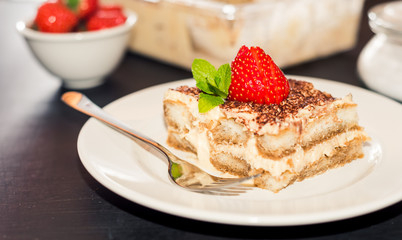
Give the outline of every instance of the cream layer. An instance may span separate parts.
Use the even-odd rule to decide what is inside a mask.
[[[255,138],[250,138],[246,146],[240,146],[223,144],[215,145],[213,151],[230,154],[246,161],[250,165],[251,169],[263,169],[269,172],[272,176],[276,177],[281,176],[284,172],[288,171],[292,173],[298,173],[304,169],[304,167],[308,166],[319,160],[323,156],[332,157],[337,151],[336,147],[341,147],[345,146],[354,139],[365,139],[366,137],[365,133],[360,130],[351,130],[337,135],[325,141],[321,142],[306,150],[305,150],[299,145],[295,146],[295,151],[291,154],[279,159],[272,159],[264,157],[259,153],[255,143]],[[199,160],[205,164],[209,164],[209,156],[204,156]]]

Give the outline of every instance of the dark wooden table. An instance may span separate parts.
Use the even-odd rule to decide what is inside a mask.
[[[155,211],[127,200],[111,192],[91,177],[81,163],[76,150],[77,138],[79,131],[88,118],[64,105],[59,99],[64,90],[57,79],[46,72],[32,56],[23,40],[17,33],[14,26],[16,20],[32,15],[32,2],[2,0],[0,7],[0,239],[214,239],[246,238],[251,239],[278,239],[297,238],[320,239],[402,239],[402,202],[384,209],[367,215],[341,221],[307,226],[287,227],[246,227],[215,224],[186,219]],[[167,65],[157,61],[131,53],[127,53],[123,62],[104,85],[84,92],[97,103],[102,106],[130,93],[157,84],[192,77],[189,71]],[[364,87],[356,73],[356,60],[363,46],[372,35],[368,27],[366,14],[368,7],[382,1],[367,0],[365,6],[357,46],[350,51],[283,70],[288,74],[303,75],[330,79]]]

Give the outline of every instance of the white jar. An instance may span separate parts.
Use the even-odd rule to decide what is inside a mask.
[[[368,16],[371,29],[376,35],[369,41],[360,54],[357,66],[359,75],[364,83],[370,88],[402,102],[402,0],[378,5],[369,10]]]

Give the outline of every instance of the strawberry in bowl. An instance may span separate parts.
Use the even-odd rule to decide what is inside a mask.
[[[98,0],[59,0],[57,1],[49,1],[42,4],[38,9],[33,26],[33,28],[41,32],[56,33],[62,33],[84,31],[93,31],[115,27],[124,24],[127,18],[125,13],[120,5],[103,5],[99,4]]]
[[[76,15],[66,6],[57,2],[47,2],[40,6],[37,11],[36,17],[34,23],[37,29],[42,32],[57,33],[62,33],[71,32],[76,27],[78,23],[78,19]]]
[[[98,9],[99,5],[99,4],[98,0],[59,0],[62,4],[66,6],[70,9],[71,9],[74,14],[81,20],[86,19],[92,15]]]
[[[98,9],[89,19],[86,24],[86,28],[90,31],[94,31],[113,27],[123,24],[126,20],[126,17],[121,8],[121,7],[120,7],[116,5],[112,6],[103,6]]]
[[[55,2],[45,2],[39,7],[34,19],[26,21],[18,21],[16,25],[18,31],[25,39],[33,54],[39,61],[45,69],[62,80],[63,87],[71,89],[81,89],[94,87],[102,84],[118,65],[121,61],[127,48],[127,43],[137,19],[136,13],[121,8],[109,7],[114,11],[119,12],[119,20],[114,22],[114,24],[105,24],[98,28],[87,28],[88,23],[92,18],[97,16],[98,12],[105,7],[98,4],[94,5],[89,9],[83,8],[82,2],[93,3],[93,0],[69,0],[66,2],[63,0],[59,0]],[[71,1],[77,1],[77,5],[70,5]]]

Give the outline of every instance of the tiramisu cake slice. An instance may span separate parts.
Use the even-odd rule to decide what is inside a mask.
[[[168,144],[178,149],[192,152],[196,154],[200,165],[211,165],[216,169],[222,172],[237,176],[247,176],[262,172],[262,176],[253,180],[255,186],[277,192],[294,182],[323,173],[329,169],[341,166],[363,156],[362,144],[369,139],[362,127],[358,125],[357,106],[352,100],[351,94],[341,99],[335,98],[329,94],[315,89],[311,83],[283,78],[283,73],[274,66],[270,58],[263,68],[263,77],[272,77],[271,89],[268,83],[263,89],[259,84],[259,74],[253,73],[253,81],[244,76],[244,72],[238,70],[238,63],[242,62],[243,69],[250,68],[250,64],[254,61],[258,64],[261,59],[254,51],[263,51],[258,48],[247,49],[239,52],[232,64],[231,73],[231,83],[228,89],[228,96],[223,103],[204,112],[199,112],[204,108],[199,104],[206,101],[203,96],[206,92],[197,87],[189,87],[185,86],[167,90],[164,100],[164,111],[168,132]],[[258,91],[264,100],[244,101],[235,100],[238,95],[252,91],[244,85],[238,84],[243,81],[248,85],[259,85]],[[244,54],[251,56],[254,60],[246,58]],[[272,76],[266,72],[275,72]],[[219,98],[218,94],[210,94]],[[261,71],[257,66],[254,70]],[[271,104],[266,101],[276,101]],[[275,88],[279,91],[275,95]],[[197,82],[197,86],[203,86]]]

